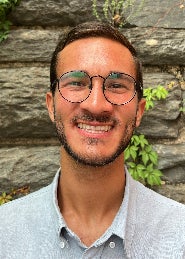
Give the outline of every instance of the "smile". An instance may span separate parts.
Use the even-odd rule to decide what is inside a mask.
[[[107,131],[111,130],[112,126],[107,125],[101,126],[94,126],[82,123],[78,123],[78,128],[85,130],[91,133],[96,133],[109,132]]]

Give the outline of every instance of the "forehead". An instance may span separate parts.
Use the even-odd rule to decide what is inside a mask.
[[[99,37],[89,37],[91,38],[79,39],[69,44],[58,54],[58,58],[56,71],[58,76],[68,71],[75,70],[84,70],[93,75],[97,73],[102,75],[106,75],[112,71],[124,72],[133,76],[135,76],[135,62],[133,57],[131,53],[125,46],[118,42],[107,38]]]

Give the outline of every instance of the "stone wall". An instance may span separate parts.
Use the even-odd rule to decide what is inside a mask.
[[[40,0],[22,0],[20,4],[9,17],[14,24],[7,40],[0,44],[0,94],[1,98],[0,107],[0,191],[8,191],[13,188],[30,185],[32,191],[36,190],[49,183],[59,166],[59,145],[53,128],[48,116],[45,105],[45,94],[49,87],[49,65],[52,52],[60,35],[74,25],[84,21],[95,20],[92,14],[92,3],[88,0],[60,1],[52,0],[48,1]],[[179,1],[171,0],[159,1],[146,0],[137,16],[129,20],[129,26],[121,30],[130,40],[138,51],[144,67],[144,81],[145,87],[161,85],[166,86],[173,82],[173,86],[166,100],[157,102],[154,109],[146,113],[139,131],[145,134],[159,154],[159,167],[164,173],[163,179],[165,183],[162,187],[155,189],[159,192],[181,202],[185,203],[185,115],[179,108],[185,106],[185,17],[185,7],[179,5]],[[97,1],[100,12],[104,1]],[[140,0],[136,1],[138,5]]]

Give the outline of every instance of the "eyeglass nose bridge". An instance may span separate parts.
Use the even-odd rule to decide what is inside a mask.
[[[105,82],[106,78],[100,75],[95,75],[91,77],[90,76],[91,85],[90,83],[89,89],[92,90],[93,88],[93,84],[92,79],[94,78],[98,78],[98,77],[102,79],[103,79],[102,88],[104,94],[105,86]]]

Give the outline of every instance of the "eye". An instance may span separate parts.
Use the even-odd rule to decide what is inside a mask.
[[[110,80],[107,83],[106,81],[105,90],[107,91],[118,94],[122,94],[128,91],[129,90],[128,87],[123,81],[119,80],[114,81]]]
[[[64,91],[73,92],[73,93],[76,92],[85,92],[89,91],[89,87],[90,81],[85,78],[68,78],[66,79],[61,81],[60,88],[60,89],[64,94]]]
[[[71,86],[82,87],[84,86],[84,82],[83,81],[73,80],[71,82],[70,80],[67,84],[67,86]]]
[[[117,89],[118,88],[124,88],[126,87],[122,84],[117,82],[115,82],[111,83],[108,87],[109,88]]]

